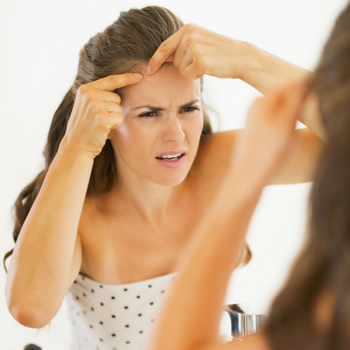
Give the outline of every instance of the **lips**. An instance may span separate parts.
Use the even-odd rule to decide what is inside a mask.
[[[186,149],[181,149],[177,150],[173,150],[165,151],[157,155],[156,158],[158,158],[163,156],[172,155],[181,154],[185,154],[187,153]]]
[[[156,157],[156,160],[162,165],[168,168],[178,168],[182,166],[184,164],[186,155],[185,153],[180,153],[182,154],[172,155],[174,156],[168,155],[169,156]]]

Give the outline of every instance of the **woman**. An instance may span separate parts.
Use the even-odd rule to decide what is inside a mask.
[[[307,350],[322,349],[337,350],[350,348],[350,221],[349,216],[350,194],[350,135],[350,3],[338,19],[327,43],[315,74],[312,89],[319,97],[320,112],[327,136],[327,143],[320,158],[311,195],[311,209],[310,232],[306,246],[295,264],[286,285],[274,301],[264,333],[247,338],[241,342],[233,341],[227,344],[221,344],[217,337],[220,316],[230,275],[237,262],[237,255],[242,244],[251,217],[264,187],[276,170],[280,167],[295,136],[295,122],[301,110],[308,88],[305,82],[292,85],[256,101],[249,111],[246,131],[239,146],[240,150],[232,159],[231,168],[208,214],[198,225],[186,252],[176,266],[180,271],[168,295],[156,325],[156,331],[149,350],[218,350],[222,349],[243,350]],[[260,166],[256,172],[256,163]]]
[[[44,153],[46,161],[45,169],[20,194],[15,204],[16,211],[14,234],[15,245],[8,271],[6,294],[8,308],[15,319],[25,326],[36,328],[46,326],[57,313],[67,292],[72,322],[76,329],[75,348],[119,348],[123,346],[141,346],[153,326],[154,316],[166,289],[176,272],[172,266],[189,238],[196,224],[205,214],[227,171],[239,130],[212,133],[201,102],[201,80],[196,78],[203,74],[242,79],[263,93],[310,73],[249,44],[234,40],[193,25],[185,25],[167,9],[153,6],[121,13],[119,19],[104,31],[91,38],[81,51],[77,77],[54,115]],[[297,148],[286,161],[283,168],[270,183],[295,183],[311,180],[316,156],[322,143],[317,135],[321,135],[317,117],[307,114],[300,120],[310,128],[298,131],[299,139]],[[171,48],[177,41],[179,49],[172,58]],[[149,60],[159,50],[151,62],[151,71],[146,72]]]

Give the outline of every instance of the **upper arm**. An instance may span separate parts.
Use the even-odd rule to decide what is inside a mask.
[[[313,181],[314,173],[318,160],[319,156],[324,144],[322,140],[317,137],[309,128],[295,129],[295,138],[291,148],[279,170],[272,177],[270,181],[267,185],[288,184],[294,184]],[[231,130],[217,132],[208,137],[200,146],[194,165],[199,177],[205,181],[206,185],[216,189],[227,172],[233,157],[235,146],[244,129],[235,129]]]
[[[295,138],[291,148],[285,159],[285,161],[267,185],[280,184],[293,184],[313,181],[314,173],[319,156],[324,144],[310,129],[307,128],[295,129]],[[244,129],[234,129],[225,131],[217,132],[208,137],[208,139],[201,142],[194,165],[195,170],[200,178],[211,188],[216,189],[226,173],[233,158],[233,153],[237,142]]]
[[[304,128],[295,130],[295,138],[294,142],[291,146],[290,150],[286,157],[284,162],[276,173],[271,179],[268,185],[279,184],[294,184],[313,181],[315,169],[318,162],[319,155],[324,145],[323,141],[318,137],[308,128]]]

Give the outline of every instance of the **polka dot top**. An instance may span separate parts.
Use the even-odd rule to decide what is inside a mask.
[[[67,293],[67,297],[69,309],[69,317],[72,324],[72,339],[71,350],[122,350],[127,349],[132,350],[143,349],[148,338],[151,334],[157,312],[171,283],[175,278],[177,272],[150,279],[132,283],[116,285],[101,283],[79,274]]]
[[[147,348],[147,342],[152,336],[154,324],[158,311],[171,284],[175,279],[177,272],[150,279],[127,284],[116,285],[101,283],[79,274],[66,295],[69,308],[69,318],[72,325],[72,342],[69,350],[139,350]]]

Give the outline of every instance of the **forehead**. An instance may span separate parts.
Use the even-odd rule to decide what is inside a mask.
[[[192,81],[185,78],[179,73],[177,68],[171,63],[164,63],[156,73],[151,76],[146,76],[145,71],[146,67],[140,71],[144,76],[141,82],[136,84],[127,86],[123,88],[122,97],[122,105],[126,104],[132,107],[140,104],[169,106],[172,105],[181,105],[195,99],[200,100],[200,79],[192,80]]]

